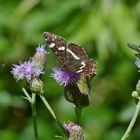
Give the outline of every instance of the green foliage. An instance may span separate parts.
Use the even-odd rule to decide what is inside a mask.
[[[138,80],[138,73],[134,63],[135,59],[134,52],[127,47],[127,43],[140,44],[140,30],[139,23],[140,16],[139,12],[140,2],[137,0],[133,1],[127,0],[123,1],[107,0],[102,1],[94,0],[41,0],[16,0],[12,1],[8,0],[1,0],[0,9],[0,81],[0,115],[0,140],[15,140],[32,139],[32,126],[30,108],[27,102],[19,97],[23,95],[21,90],[10,73],[12,63],[16,63],[20,60],[28,59],[35,51],[35,47],[40,43],[45,43],[42,33],[48,31],[63,36],[70,42],[74,42],[84,47],[90,57],[97,60],[97,67],[98,75],[91,81],[91,102],[90,107],[85,108],[82,114],[81,122],[87,134],[88,140],[116,140],[120,139],[127,126],[133,111],[134,111],[131,107],[135,102],[130,104],[133,100],[131,97],[131,92],[133,91]],[[50,76],[52,69],[57,63],[55,58],[50,53],[47,58],[46,69],[47,69],[46,74],[43,80],[44,82],[45,95],[49,102],[57,113],[60,119],[67,121],[68,120],[74,121],[75,117],[72,109],[72,105],[65,100],[63,88],[58,85]],[[49,113],[45,109],[39,99],[37,101],[39,132],[41,140],[50,139],[48,140],[60,139],[54,135],[62,136],[62,134]],[[136,125],[133,131],[133,135],[128,139],[133,140],[140,139],[139,130],[140,132],[139,121],[138,119]]]

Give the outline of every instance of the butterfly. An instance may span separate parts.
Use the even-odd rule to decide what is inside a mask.
[[[57,58],[60,63],[61,63],[62,67],[62,68],[81,74],[83,76],[87,77],[91,77],[96,75],[96,61],[88,58],[88,57],[84,49],[78,45],[74,43],[67,44],[66,40],[62,37],[49,32],[44,32],[43,34],[46,42],[48,43],[49,47],[52,51],[53,53]]]

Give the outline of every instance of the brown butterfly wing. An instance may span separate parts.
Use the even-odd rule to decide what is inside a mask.
[[[76,44],[72,43],[71,42],[68,46],[67,51],[67,62],[66,60],[65,64],[68,69],[77,73],[79,73],[84,76],[92,76],[96,75],[96,62],[93,60],[88,58],[87,54],[86,54],[85,50]]]
[[[64,38],[63,38],[52,33],[46,32],[43,34],[46,42],[48,43],[49,47],[60,62],[62,65],[65,63],[66,59],[66,44],[67,46],[66,42],[67,43]]]

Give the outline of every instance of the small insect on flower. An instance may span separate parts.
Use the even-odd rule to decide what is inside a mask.
[[[67,86],[66,85],[74,83],[78,81],[80,77],[80,74],[77,74],[77,73],[66,70],[62,70],[61,68],[54,68],[53,71],[52,76],[57,82],[58,83],[61,85]]]
[[[29,82],[33,77],[39,77],[39,75],[44,73],[42,70],[35,67],[35,63],[32,61],[25,61],[24,63],[20,63],[20,65],[14,65],[16,64],[13,65],[11,73],[14,75],[15,79],[17,79],[17,81],[25,79]]]

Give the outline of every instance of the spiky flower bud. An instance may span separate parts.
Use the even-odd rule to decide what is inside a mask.
[[[85,136],[81,127],[79,127],[81,126],[73,123],[73,122],[69,122],[64,124],[64,128],[65,128],[67,132],[68,130],[69,136],[69,140],[85,140]]]
[[[32,91],[36,93],[43,94],[43,83],[40,79],[34,78],[30,83],[30,87]]]
[[[139,95],[137,91],[133,91],[132,93],[132,97],[137,98],[139,97]]]
[[[36,47],[36,52],[34,56],[32,57],[32,61],[36,64],[35,67],[43,70],[45,62],[46,57],[45,59],[47,53],[45,49],[45,46],[43,45],[38,45],[37,49]]]

